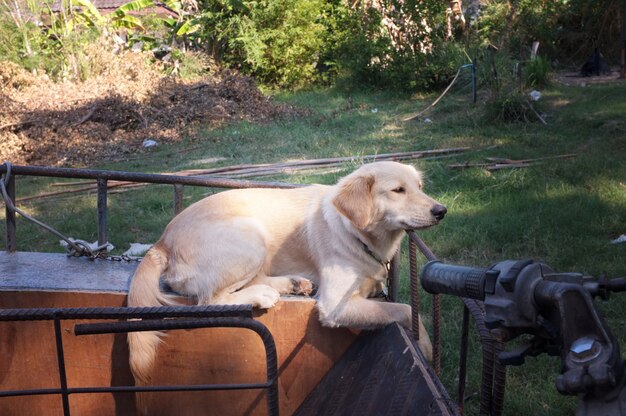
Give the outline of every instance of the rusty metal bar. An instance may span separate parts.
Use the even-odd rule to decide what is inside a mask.
[[[432,296],[432,308],[433,330],[433,368],[438,377],[441,372],[441,296],[437,294]]]
[[[184,188],[182,184],[174,184],[174,215],[176,215],[180,213],[183,209],[184,208],[183,203],[183,190]]]
[[[503,344],[492,337],[490,332],[486,327],[483,319],[484,313],[482,302],[472,299],[464,298],[463,302],[473,316],[480,335],[482,350],[482,364],[480,414],[495,416],[501,415],[504,392],[504,386],[506,377],[505,368],[497,359],[497,354],[503,350]]]
[[[10,209],[8,204],[6,204],[5,209],[6,237],[6,251],[11,253],[17,251],[16,228],[16,213]],[[15,175],[10,175],[7,181],[5,186],[8,197],[13,201],[15,201],[16,194],[15,179]]]
[[[0,321],[21,321],[50,320],[57,316],[63,319],[126,319],[130,317],[140,319],[180,318],[199,317],[252,317],[252,305],[200,305],[198,306],[169,306],[147,307],[124,307],[72,308],[46,308],[24,309],[0,309]]]
[[[13,174],[20,175],[88,179],[101,179],[144,183],[167,184],[180,184],[193,186],[197,186],[221,188],[296,188],[304,185],[291,184],[282,182],[273,182],[227,179],[221,178],[206,178],[165,174],[155,174],[102,170],[48,167],[38,166],[32,166],[12,165],[11,170]],[[7,168],[6,163],[0,166],[0,173],[6,172]]]
[[[400,249],[391,259],[390,265],[390,269],[388,274],[389,280],[388,296],[391,301],[396,302],[398,301],[398,297],[400,282]]]
[[[98,246],[102,246],[108,243],[108,239],[107,208],[107,186],[108,180],[101,178],[97,178],[97,204],[98,226]]]
[[[433,295],[432,311],[433,327],[433,368],[436,374],[439,375],[441,370],[441,341],[440,333],[441,301],[439,295]],[[415,253],[417,247],[429,260],[436,260],[437,258],[426,244],[412,230],[407,233],[409,236],[409,246],[413,245],[413,252]],[[412,258],[410,258],[410,263],[414,269],[413,275],[411,273],[411,282],[415,281],[415,289],[411,285],[412,298],[414,290],[417,292],[418,288],[417,282],[418,280],[417,261],[414,253]],[[419,296],[418,292],[415,296]]]
[[[207,306],[186,306],[131,308],[127,307],[115,308],[72,308],[0,309],[0,321],[16,321],[53,320],[55,331],[60,382],[60,388],[4,391],[0,392],[0,397],[60,394],[62,398],[64,415],[70,416],[69,394],[92,393],[196,391],[209,390],[267,389],[267,407],[269,415],[277,415],[279,407],[278,398],[278,363],[275,343],[271,334],[265,325],[252,319],[252,305],[209,305]],[[181,386],[131,386],[85,387],[73,388],[67,386],[65,367],[65,359],[62,342],[61,321],[67,319],[121,319],[123,321],[88,324],[77,324],[74,331],[77,336],[84,335],[138,331],[224,327],[249,329],[257,333],[264,344],[266,353],[267,379],[266,383],[208,384]],[[125,319],[139,319],[148,319],[128,321]],[[156,319],[158,318],[179,318],[177,319]]]
[[[416,253],[416,243],[411,239],[409,239],[409,264],[410,286],[410,295],[412,318],[412,330],[415,341],[419,341],[419,308],[420,304],[418,282],[418,275]]]
[[[464,304],[463,311],[463,315],[461,339],[459,365],[459,378],[457,399],[460,413],[464,415],[465,393],[467,370],[468,340],[469,328],[469,309]]]
[[[63,412],[65,416],[70,416],[69,398],[65,362],[61,328],[61,318],[58,314],[54,314],[53,319],[55,338],[57,357],[58,368],[60,384],[60,392],[62,400]]]
[[[420,251],[429,261],[438,260],[438,258],[423,241],[414,231],[410,231],[406,233],[409,235],[410,241],[412,241]]]
[[[502,415],[503,411],[506,385],[506,366],[500,364],[498,357],[500,353],[504,350],[504,343],[496,340],[494,340],[494,359],[496,363],[494,370],[494,384],[493,388],[492,415],[497,416]]]

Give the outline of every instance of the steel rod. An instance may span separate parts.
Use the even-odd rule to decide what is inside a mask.
[[[147,319],[170,318],[199,317],[203,318],[212,317],[252,317],[252,305],[208,305],[206,306],[172,306],[150,307],[123,307],[117,308],[113,307],[95,308],[44,308],[22,309],[0,309],[0,321],[21,321],[50,320],[57,316],[63,319]]]
[[[6,251],[12,253],[17,251],[17,247],[16,228],[17,224],[15,211],[11,210],[7,203],[5,206],[6,240]],[[11,174],[6,182],[6,191],[9,198],[13,201],[15,201],[16,195],[15,176]]]
[[[433,368],[437,376],[440,376],[441,370],[441,301],[441,297],[438,293],[432,296],[432,304],[433,334]]]
[[[54,327],[56,348],[59,378],[60,382],[60,392],[62,400],[63,412],[64,416],[70,416],[69,398],[69,394],[67,390],[67,379],[63,346],[61,327],[61,318],[56,314],[53,319]]]
[[[108,243],[107,204],[107,192],[108,188],[106,179],[98,178],[97,181],[97,205],[98,227],[98,246],[102,247]]]
[[[282,182],[272,182],[228,179],[222,178],[204,178],[174,175],[164,174],[155,174],[102,170],[34,166],[12,165],[11,169],[14,175],[41,176],[65,178],[98,179],[140,182],[144,183],[167,184],[181,184],[193,186],[198,186],[222,188],[293,188],[301,186]],[[0,166],[0,173],[6,172],[7,168],[6,163]]]
[[[180,213],[183,209],[184,208],[183,203],[183,192],[184,186],[181,184],[174,184],[174,215],[176,215]]]
[[[419,310],[420,304],[418,282],[418,276],[416,254],[416,246],[413,240],[409,239],[409,263],[410,285],[411,312],[412,314],[412,330],[415,341],[419,341]]]
[[[467,370],[468,343],[469,325],[469,320],[470,316],[469,309],[464,304],[463,311],[462,329],[461,338],[459,366],[458,397],[457,399],[460,412],[462,414],[464,413],[465,393]]]

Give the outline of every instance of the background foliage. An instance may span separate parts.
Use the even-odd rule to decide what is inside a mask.
[[[428,90],[446,85],[460,64],[479,60],[489,44],[509,63],[529,61],[531,42],[539,41],[544,73],[553,66],[571,66],[578,68],[596,47],[603,53],[610,64],[618,63],[621,1],[603,0],[591,2],[584,0],[466,0],[464,4],[467,23],[463,30],[458,23],[450,38],[446,30],[446,10],[449,2],[438,0],[362,0],[358,1],[334,0],[185,0],[164,2],[176,16],[160,17],[135,14],[153,5],[153,0],[134,0],[110,14],[102,16],[89,0],[65,0],[59,3],[50,1],[1,0],[0,8],[0,56],[33,71],[43,71],[55,77],[84,78],[91,74],[85,52],[90,44],[103,42],[103,35],[115,40],[104,44],[109,48],[132,47],[137,43],[160,59],[167,54],[166,67],[173,73],[177,63],[194,58],[185,55],[189,51],[201,51],[223,65],[236,68],[271,86],[299,88],[317,84],[337,84],[350,88],[363,86],[392,88],[407,91]]]

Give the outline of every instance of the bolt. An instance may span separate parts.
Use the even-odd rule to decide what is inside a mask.
[[[590,337],[583,337],[576,340],[571,344],[570,349],[571,354],[574,361],[580,362],[584,362],[589,361],[595,358],[600,354],[601,350],[601,345],[594,339]]]

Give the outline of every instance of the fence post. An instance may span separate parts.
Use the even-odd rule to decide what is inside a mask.
[[[107,223],[107,193],[108,189],[107,180],[102,178],[97,178],[97,185],[98,191],[97,200],[98,222],[98,245],[101,246],[107,244],[108,240]]]
[[[6,234],[6,251],[10,253],[16,252],[17,248],[16,237],[16,213],[8,208],[8,204],[5,204]],[[15,175],[10,175],[6,184],[6,191],[8,196],[10,200],[15,201],[16,197],[15,181]]]
[[[174,184],[174,215],[176,215],[182,211],[183,209],[183,185],[181,184]]]

